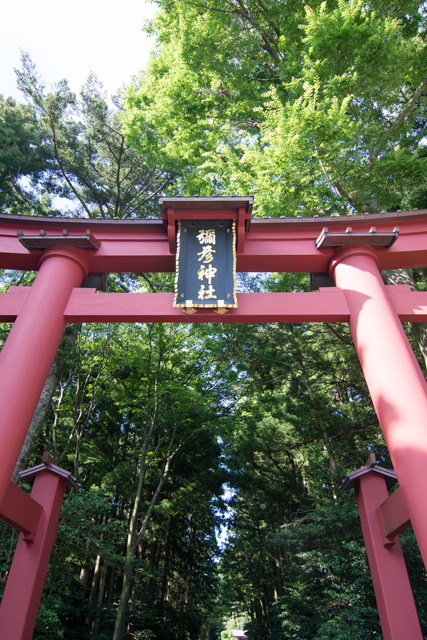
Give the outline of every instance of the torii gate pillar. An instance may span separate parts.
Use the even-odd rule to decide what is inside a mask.
[[[30,423],[66,326],[64,311],[73,288],[80,286],[87,276],[88,271],[83,251],[70,247],[51,247],[45,251],[40,261],[40,268],[21,311],[14,324],[0,354],[0,404],[2,412],[0,435],[0,505],[3,500]]]
[[[367,552],[384,640],[423,640],[422,630],[420,625],[399,537],[399,533],[411,525],[407,517],[407,508],[402,496],[400,487],[389,496],[388,491],[397,481],[396,475],[393,471],[376,466],[375,454],[370,453],[366,464],[361,468],[348,474],[340,489],[346,491],[354,487],[358,506],[365,547]]]
[[[354,244],[336,250],[329,270],[336,283],[344,292],[350,312],[349,324],[353,339],[394,467],[405,499],[412,524],[424,562],[427,568],[427,494],[425,490],[425,480],[427,464],[427,385],[379,271],[376,253],[371,247],[361,244]]]

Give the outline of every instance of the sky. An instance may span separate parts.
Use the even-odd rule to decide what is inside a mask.
[[[139,0],[72,0],[67,2],[55,0],[19,0],[19,2],[6,2],[2,4],[0,26],[0,92],[5,96],[11,96],[20,101],[24,101],[16,86],[15,68],[20,68],[20,51],[24,50],[29,53],[47,87],[64,78],[68,79],[71,89],[78,92],[92,70],[103,84],[108,94],[114,94],[121,85],[130,81],[133,76],[146,66],[150,50],[155,42],[140,31],[144,20],[154,15],[156,6]]]

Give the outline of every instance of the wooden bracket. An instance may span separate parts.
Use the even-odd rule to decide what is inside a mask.
[[[238,208],[237,232],[237,253],[243,253],[244,251],[245,238],[246,230],[245,226],[246,220],[246,210],[243,208]]]
[[[388,548],[396,543],[395,538],[403,531],[411,525],[409,514],[405,499],[399,486],[395,491],[388,496],[376,509],[380,529],[383,533],[383,545]],[[395,472],[376,465],[376,459],[375,454],[370,453],[366,464],[361,468],[348,474],[343,484],[340,488],[343,490],[348,490],[355,486],[355,482],[359,482],[368,474],[374,474],[383,477],[388,491],[398,481]]]
[[[214,312],[218,314],[222,315],[228,312],[228,310],[224,305],[224,300],[218,300],[218,304],[217,308],[214,308]]]
[[[186,300],[185,305],[185,307],[183,307],[183,312],[189,315],[195,314],[197,310],[193,305],[192,300]]]
[[[170,253],[175,254],[176,252],[176,240],[175,217],[175,210],[172,208],[168,208],[166,213],[167,215],[167,232],[169,245]]]

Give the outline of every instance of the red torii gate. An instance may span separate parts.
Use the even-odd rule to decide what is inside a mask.
[[[365,376],[399,482],[402,498],[427,567],[427,385],[400,321],[427,321],[427,293],[412,292],[408,286],[385,286],[379,270],[427,266],[427,210],[325,218],[260,219],[250,220],[252,197],[194,198],[159,198],[163,220],[89,220],[0,215],[0,268],[39,271],[31,287],[13,287],[0,297],[0,321],[16,321],[0,354],[0,510],[4,514],[10,488],[10,479],[40,395],[67,322],[348,322]],[[201,308],[191,317],[172,306],[173,294],[129,293],[96,293],[96,289],[81,288],[89,273],[122,272],[174,272],[176,220],[181,219],[235,219],[237,223],[237,271],[329,273],[337,286],[310,293],[237,293],[239,307],[221,315]],[[401,612],[407,617],[406,636],[385,622],[391,609],[400,610],[407,599],[401,598],[398,586],[385,604],[378,601],[385,639],[422,638],[418,622],[407,608]],[[0,630],[8,640],[29,640],[32,636],[31,624],[16,623],[17,613],[9,606],[0,608]],[[18,544],[27,548],[27,555],[18,568],[23,576],[40,534],[38,515],[33,524],[17,525],[22,532]],[[65,487],[63,473],[46,459],[44,472],[61,476],[61,491]],[[391,548],[386,560],[380,558],[379,563],[402,565],[402,559]],[[8,590],[8,603],[22,599],[17,581]],[[34,598],[25,605],[26,615],[35,621]],[[8,512],[7,521],[19,520]],[[40,590],[40,574],[35,579]]]

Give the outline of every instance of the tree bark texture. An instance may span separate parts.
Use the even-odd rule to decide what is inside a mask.
[[[40,432],[48,409],[64,368],[66,359],[70,346],[76,341],[81,325],[79,324],[69,324],[66,328],[56,359],[52,365],[31,422],[11,479],[14,483],[18,483],[19,479],[19,472],[23,470],[27,467],[29,459]]]
[[[14,483],[18,483],[19,479],[19,472],[26,468],[32,451],[34,447],[39,434],[53,395],[58,384],[63,367],[62,363],[54,362],[51,368],[42,392],[31,422],[11,479]]]

